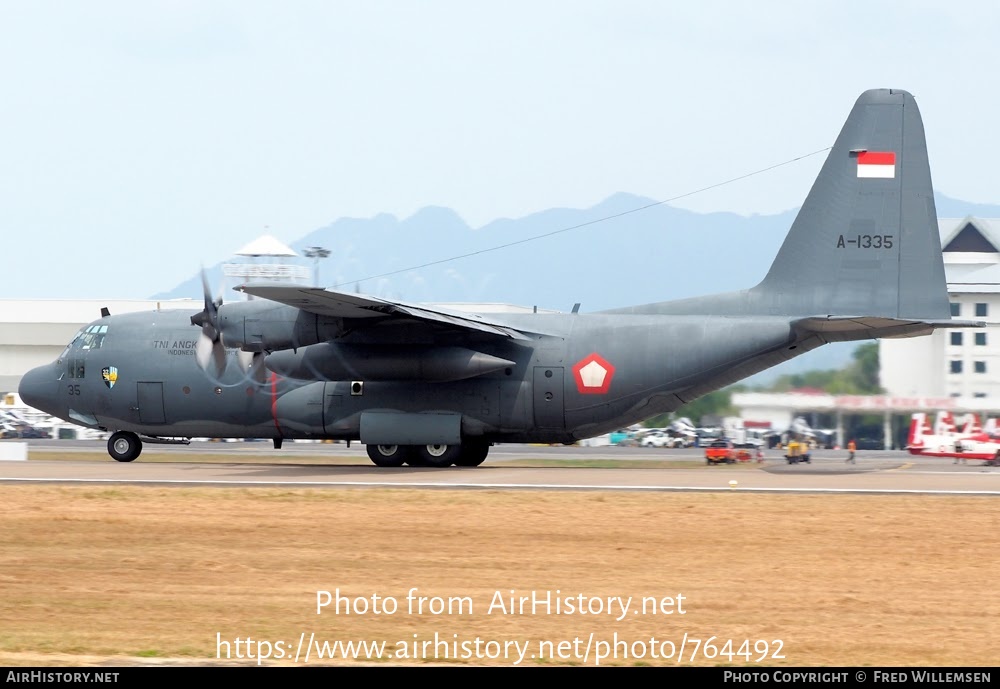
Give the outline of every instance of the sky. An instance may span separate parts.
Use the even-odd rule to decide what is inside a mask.
[[[0,0],[0,271],[0,299],[143,298],[174,286],[265,233],[290,243],[340,218],[391,213],[404,219],[426,205],[453,208],[472,228],[554,207],[589,208],[616,192],[629,192],[700,212],[777,213],[800,205],[822,163],[822,151],[831,145],[858,95],[868,88],[902,88],[914,94],[924,118],[935,190],[964,201],[998,204],[1000,53],[995,46],[1000,4],[989,1],[784,0],[675,2],[667,0],[458,0],[272,1],[250,0]]]

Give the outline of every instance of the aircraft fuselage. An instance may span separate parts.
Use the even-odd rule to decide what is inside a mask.
[[[472,357],[445,348],[438,357],[432,343],[402,345],[371,338],[297,348],[304,355],[310,347],[325,347],[324,360],[347,354],[338,372],[358,371],[355,377],[327,381],[323,371],[310,371],[307,358],[294,379],[263,368],[256,371],[240,367],[235,349],[227,350],[227,366],[217,378],[196,363],[198,330],[190,324],[191,311],[164,311],[145,314],[114,315],[94,322],[88,329],[106,328],[99,346],[70,345],[56,363],[28,372],[22,385],[30,404],[74,423],[109,430],[123,430],[153,437],[323,438],[379,441],[387,438],[365,437],[363,416],[382,414],[387,423],[366,426],[378,436],[380,426],[397,426],[406,415],[432,414],[452,419],[441,427],[494,442],[569,443],[648,418],[684,404],[683,392],[718,372],[789,343],[792,335],[787,319],[605,314],[546,314],[511,316],[513,326],[530,326],[548,333],[529,341],[486,337],[469,340],[463,347]],[[442,442],[455,439],[451,430],[435,431],[430,423],[428,438],[440,433]],[[415,417],[420,427],[433,416]],[[287,359],[292,350],[276,354]],[[430,380],[420,379],[425,368]]]

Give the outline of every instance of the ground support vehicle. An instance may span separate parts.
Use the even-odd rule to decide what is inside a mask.
[[[705,454],[706,464],[730,464],[740,461],[750,461],[752,458],[752,452],[744,448],[736,448],[731,441],[724,439],[720,439],[712,442],[705,449]]]
[[[786,447],[785,458],[789,464],[806,463],[811,463],[811,458],[808,445],[795,441],[790,441]]]

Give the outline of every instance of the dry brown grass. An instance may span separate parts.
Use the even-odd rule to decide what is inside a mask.
[[[784,659],[767,658],[762,665],[820,666],[851,665],[961,666],[995,665],[1000,593],[993,580],[1000,564],[1000,501],[983,497],[806,495],[331,489],[269,489],[0,486],[0,664],[111,664],[179,658],[206,663],[216,659],[217,637],[297,641],[303,632],[327,640],[344,639],[424,640],[436,632],[446,639],[527,640],[532,642],[586,639],[681,640],[683,636],[724,640],[782,640]],[[685,596],[686,615],[631,615],[621,623],[605,615],[486,615],[493,592],[558,590],[564,596],[634,596]],[[396,615],[315,614],[316,591],[338,589],[348,597],[394,596],[401,605]],[[408,615],[405,594],[414,586],[424,596],[470,596],[475,608],[467,615]],[[682,664],[745,665],[743,657],[689,660],[689,646]],[[677,664],[649,658],[606,660],[605,664]],[[392,664],[427,664],[427,660],[395,660]],[[547,664],[585,664],[566,659]]]

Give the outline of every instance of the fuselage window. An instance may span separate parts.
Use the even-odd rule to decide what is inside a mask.
[[[85,377],[85,363],[83,359],[71,359],[68,361],[67,374],[67,378],[79,378],[81,379]]]

